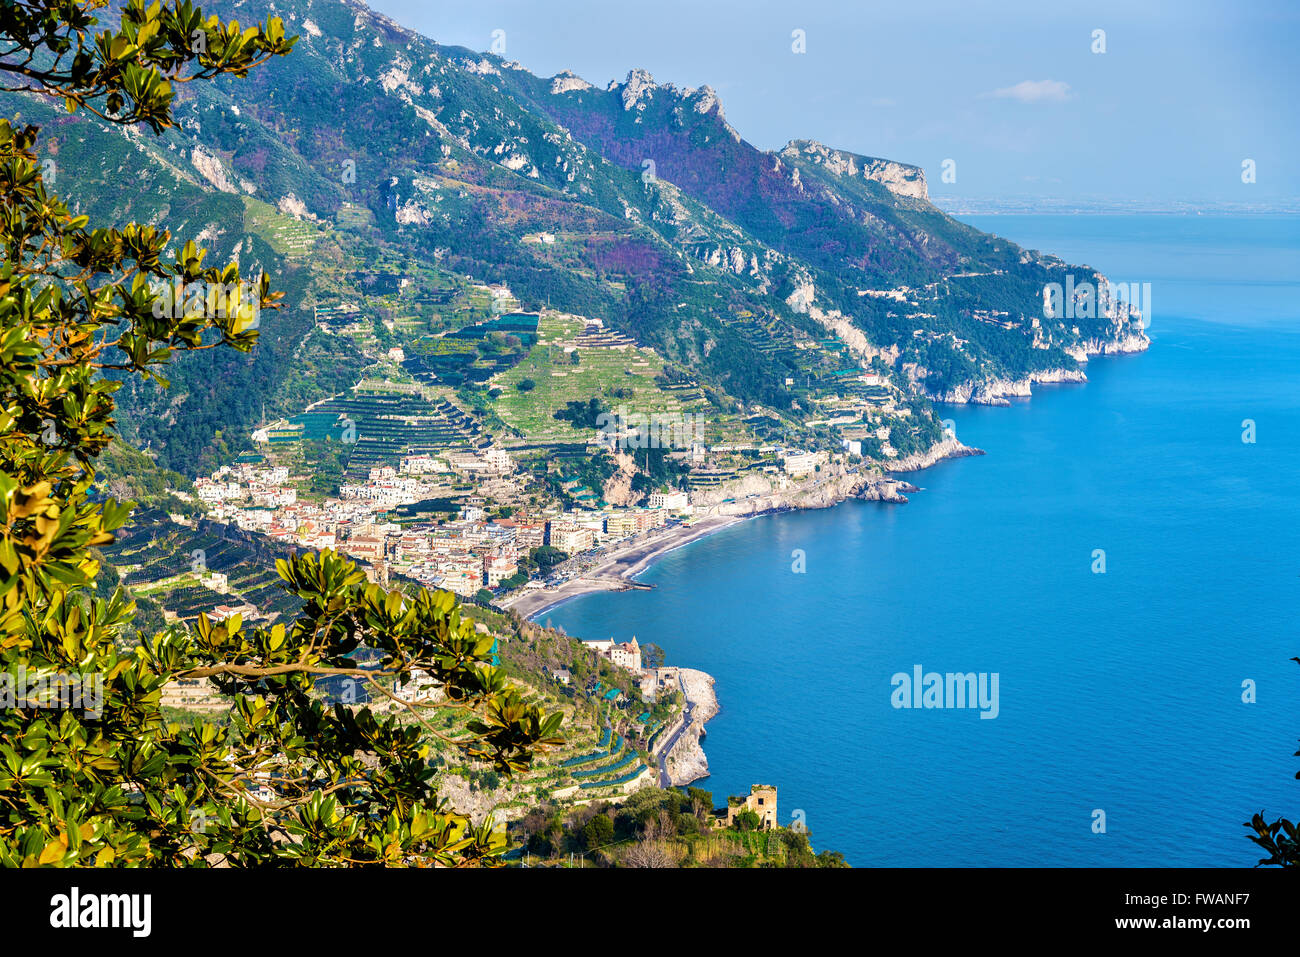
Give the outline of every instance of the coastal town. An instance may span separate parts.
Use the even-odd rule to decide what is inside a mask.
[[[927,464],[888,446],[892,425],[863,426],[886,415],[907,414],[881,374],[860,367],[857,393],[825,399],[825,425],[838,448],[794,446],[761,439],[762,409],[743,420],[704,412],[691,390],[643,389],[656,357],[626,337],[605,332],[600,321],[558,313],[496,312],[486,325],[533,340],[527,360],[498,373],[492,384],[499,414],[495,429],[457,404],[461,396],[437,384],[440,377],[396,347],[384,351],[366,339],[374,365],[353,389],[253,431],[253,449],[194,481],[194,495],[207,520],[298,549],[334,549],[362,563],[373,581],[405,580],[532,614],[580,591],[631,587],[646,558],[747,516],[794,507],[821,506],[857,494],[901,502],[900,484],[889,479],[863,452],[867,437],[902,469]],[[334,483],[321,484],[322,461],[336,449],[347,458]],[[234,600],[215,603],[215,614],[264,615],[255,605]],[[514,301],[504,285],[478,288],[499,309]],[[337,310],[323,310],[318,327],[348,335]],[[214,572],[199,577],[203,587],[230,596],[230,583]],[[639,464],[641,448],[657,452],[660,472],[647,476]],[[522,376],[536,367],[549,371],[546,389]],[[558,421],[567,409],[585,402],[585,420]],[[573,380],[578,368],[598,379],[593,389]],[[597,405],[590,391],[624,400]],[[613,389],[599,383],[623,379],[633,384]],[[955,454],[949,442],[937,454]]]
[[[693,511],[684,492],[653,493],[646,507],[512,513],[509,517],[489,517],[502,499],[516,500],[522,483],[512,478],[510,457],[495,447],[476,460],[468,454],[439,461],[422,454],[402,457],[397,468],[380,466],[370,469],[365,481],[341,486],[339,497],[316,502],[299,499],[286,467],[248,464],[225,466],[194,484],[210,518],[282,542],[312,549],[333,548],[367,565],[378,582],[396,573],[430,588],[442,588],[466,597],[521,584],[530,589],[546,587],[547,580],[521,575],[521,557],[546,546],[571,556],[690,519]],[[466,496],[454,517],[438,522],[400,523],[392,520],[393,509],[434,498],[449,491],[438,474],[482,475],[481,494]]]
[[[302,476],[293,476],[287,466],[248,461],[222,467],[193,483],[208,519],[303,549],[335,549],[366,565],[373,580],[387,583],[394,575],[472,599],[484,590],[510,604],[532,595],[530,605],[575,577],[586,577],[608,557],[628,547],[667,538],[678,544],[726,523],[725,517],[797,506],[800,494],[822,488],[826,483],[808,476],[826,466],[826,477],[841,480],[855,474],[831,463],[827,454],[771,449],[780,456],[781,472],[773,488],[719,501],[717,496],[673,489],[648,493],[644,506],[563,509],[557,502],[533,509],[510,504],[527,500],[531,477],[516,471],[509,453],[494,445],[480,454],[466,451],[435,459],[426,453],[401,456],[396,467],[381,464],[370,469],[364,479],[340,485],[339,495],[316,500],[298,497]],[[455,513],[434,522],[402,520],[400,508],[460,493]],[[539,554],[558,560],[550,566],[538,562]]]
[[[474,394],[443,384],[452,372],[407,348],[385,346],[348,308],[318,309],[317,329],[330,336],[354,336],[369,364],[356,385],[296,412],[258,424],[242,452],[169,495],[184,508],[166,510],[109,548],[109,555],[140,601],[157,602],[166,621],[272,623],[291,621],[297,611],[269,568],[275,555],[333,550],[357,562],[370,581],[393,589],[414,585],[458,594],[479,628],[500,637],[501,660],[517,661],[548,608],[590,591],[651,588],[636,579],[660,555],[751,517],[788,509],[826,507],[853,496],[897,502],[913,487],[883,471],[865,451],[886,455],[902,470],[970,451],[947,438],[920,455],[900,455],[887,443],[893,426],[863,424],[908,410],[879,374],[863,366],[854,373],[863,395],[826,397],[824,431],[773,429],[780,417],[754,405],[745,417],[711,408],[691,382],[670,380],[657,354],[585,317],[552,312],[514,313],[505,287],[471,287],[491,303],[489,317],[470,329],[523,347],[508,364],[492,366],[490,411],[474,404]],[[709,674],[665,662],[660,648],[648,662],[639,643],[596,635],[562,641],[551,656],[508,670],[521,692],[570,712],[567,746],[501,791],[472,762],[444,768],[441,792],[477,816],[507,820],[538,800],[578,805],[651,787],[685,786],[710,774],[700,738],[719,706]],[[383,712],[440,706],[436,681],[419,672],[369,705]],[[181,712],[208,713],[222,701],[208,681],[170,683],[162,703]],[[275,783],[263,779],[257,786],[271,796]]]

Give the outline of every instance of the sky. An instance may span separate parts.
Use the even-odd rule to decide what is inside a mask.
[[[716,89],[730,123],[754,146],[775,150],[791,139],[815,139],[838,148],[922,166],[934,198],[1112,203],[1293,205],[1300,197],[1300,114],[1297,108],[1300,0],[1094,0],[1086,3],[1067,0],[839,0],[655,0],[641,3],[583,0],[475,0],[468,4],[423,0],[368,0],[374,9],[439,42],[484,51],[503,41],[504,56],[545,77],[567,69],[602,87],[634,68],[648,69],[659,83]]]

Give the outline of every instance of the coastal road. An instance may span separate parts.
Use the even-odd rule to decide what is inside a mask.
[[[661,788],[670,788],[672,784],[667,768],[667,758],[681,737],[691,726],[693,722],[694,703],[686,699],[684,708],[682,725],[663,744],[658,751],[657,758]]]

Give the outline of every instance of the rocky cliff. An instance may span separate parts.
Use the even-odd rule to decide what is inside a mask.
[[[699,741],[705,736],[704,724],[718,713],[719,708],[714,688],[714,678],[704,672],[692,669],[680,669],[681,679],[686,699],[692,706],[692,723],[669,754],[666,762],[670,780],[674,786],[682,786],[708,776],[709,772],[707,758]]]
[[[778,154],[786,160],[796,159],[817,164],[834,176],[855,177],[879,183],[897,195],[922,200],[928,200],[928,190],[923,170],[919,167],[888,160],[864,156],[832,148],[815,141],[793,139]]]
[[[995,405],[1002,406],[1009,405],[1009,398],[1015,397],[1026,398],[1031,397],[1033,384],[1046,383],[1083,383],[1087,381],[1086,373],[1077,369],[1053,369],[1033,373],[1018,379],[997,378],[979,382],[968,382],[938,394],[930,394],[932,400],[954,404]]]

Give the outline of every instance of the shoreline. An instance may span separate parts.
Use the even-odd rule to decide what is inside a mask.
[[[527,592],[505,607],[516,610],[526,619],[539,624],[544,615],[568,601],[596,591],[622,591],[633,587],[630,583],[664,555],[744,521],[786,511],[834,507],[852,499],[890,504],[907,504],[907,494],[923,490],[902,476],[923,471],[946,461],[987,454],[981,449],[964,445],[951,434],[925,451],[896,460],[878,473],[861,474],[858,469],[839,471],[824,492],[825,479],[788,497],[777,493],[749,497],[744,512],[733,499],[712,505],[716,509],[732,504],[735,511],[711,513],[687,526],[677,526],[646,540],[615,549],[584,573],[544,595],[545,588]],[[712,776],[701,740],[707,735],[704,725],[721,710],[714,677],[700,670],[682,668],[679,672],[687,702],[683,720],[688,721],[675,742],[657,761],[657,782],[680,788]],[[1046,381],[1086,384],[1085,376]],[[994,405],[1010,404],[1003,395]],[[689,672],[691,688],[686,686]]]
[[[670,785],[679,788],[711,776],[706,755],[701,742],[707,733],[704,725],[721,711],[715,688],[716,680],[712,675],[698,669],[678,668],[681,689],[688,704],[687,715],[689,719],[680,737],[663,756],[662,771],[667,774]]]
[[[615,548],[584,573],[553,589],[536,589],[502,605],[505,609],[515,611],[527,620],[541,624],[541,616],[576,598],[597,592],[630,590],[632,582],[665,555],[739,523],[782,512],[835,506],[852,499],[890,504],[907,504],[906,492],[917,492],[919,488],[896,476],[925,470],[946,461],[985,454],[983,450],[966,446],[950,438],[924,452],[893,463],[893,467],[872,480],[850,483],[854,489],[813,504],[784,502],[737,513],[718,513],[706,515],[689,525],[679,525],[648,539]]]
[[[528,621],[545,625],[544,615],[569,601],[595,592],[628,590],[632,581],[665,555],[742,522],[781,512],[837,506],[851,499],[901,505],[909,501],[903,493],[921,490],[897,475],[925,470],[945,461],[986,454],[982,450],[966,446],[953,439],[946,439],[925,452],[894,463],[896,471],[886,471],[868,480],[850,482],[850,492],[836,495],[832,500],[806,504],[787,503],[738,514],[709,514],[688,526],[676,526],[649,539],[616,548],[585,573],[552,590],[541,589],[522,593],[517,601],[503,607],[516,611]],[[656,784],[680,788],[711,777],[711,772],[702,739],[708,734],[704,725],[721,711],[714,676],[698,669],[679,667],[681,686],[686,699],[685,724],[676,741],[656,762]]]
[[[668,553],[744,520],[745,516],[709,515],[689,525],[679,525],[645,540],[628,543],[611,551],[584,573],[553,589],[539,589],[524,593],[517,599],[501,606],[517,612],[525,619],[536,622],[540,616],[575,598],[596,592],[628,590],[635,577],[643,573],[657,560]]]
[[[614,549],[585,572],[552,590],[539,588],[505,601],[500,607],[518,612],[526,620],[537,622],[542,615],[575,598],[601,591],[623,591],[634,587],[631,583],[663,555],[742,521],[784,511],[832,507],[850,499],[906,505],[906,494],[922,490],[900,476],[926,470],[947,460],[987,454],[950,437],[921,452],[890,463],[877,474],[860,476],[857,469],[837,473],[843,487],[812,494],[812,489],[797,489],[789,495],[771,491],[746,497],[744,511],[734,499],[708,506],[714,508],[731,503],[733,511],[708,513],[688,526],[682,524],[647,540]],[[1009,405],[1008,396],[1029,400],[1034,384],[1088,384],[1083,369],[1037,371],[1012,382],[1005,380],[983,384],[984,394],[931,396],[932,401],[957,405]],[[1151,346],[1146,336],[1113,342],[1085,344],[1082,359],[1140,354]],[[817,490],[826,484],[825,478],[812,487]]]
[[[631,583],[663,555],[745,520],[785,511],[832,507],[850,499],[906,505],[906,494],[922,490],[901,476],[922,471],[949,460],[987,454],[982,449],[964,445],[954,437],[945,438],[927,450],[890,463],[877,474],[861,475],[857,469],[837,473],[842,486],[820,491],[826,479],[787,495],[775,491],[747,496],[743,510],[734,499],[706,506],[714,509],[731,503],[734,510],[712,512],[688,525],[678,525],[645,541],[629,543],[602,556],[589,570],[553,589],[534,589],[502,603],[500,607],[518,612],[525,620],[537,622],[542,615],[577,597],[601,591],[621,591],[636,587]],[[980,401],[973,395],[931,399],[957,405],[1010,405],[1006,395],[1031,400],[1033,384],[1088,384],[1083,369],[1069,374],[1062,370],[1032,373],[1015,382],[1014,388],[1000,392],[993,401]],[[1117,342],[1091,342],[1085,347],[1083,361],[1096,357],[1107,358],[1137,354],[1147,350],[1151,342],[1143,335],[1140,340],[1128,339]]]
[[[573,599],[596,592],[629,590],[636,576],[642,574],[663,555],[743,521],[785,511],[832,507],[851,499],[906,505],[906,494],[922,490],[900,476],[928,469],[948,460],[987,454],[983,450],[961,444],[955,437],[942,440],[928,450],[890,463],[877,475],[846,481],[844,489],[834,489],[810,501],[799,501],[799,490],[789,497],[776,492],[753,496],[746,510],[710,513],[687,526],[680,525],[647,540],[617,547],[585,572],[554,589],[537,589],[502,603],[501,608],[517,611],[524,619],[539,623],[540,617]],[[1025,389],[997,395],[997,401],[974,401],[970,398],[931,398],[935,401],[957,405],[1010,405],[1006,394],[1025,400],[1032,398],[1032,384],[1088,384],[1082,369],[1076,375],[1032,374],[1024,378]],[[1112,344],[1115,348],[1097,347],[1086,355],[1107,358],[1138,354],[1149,348],[1149,339],[1139,345],[1126,342]],[[857,470],[839,475],[846,480]]]

